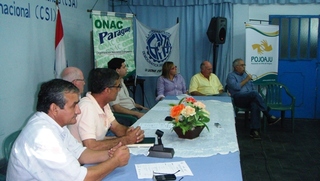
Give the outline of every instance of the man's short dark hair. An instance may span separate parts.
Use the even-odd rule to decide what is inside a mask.
[[[51,104],[54,103],[60,107],[62,110],[64,107],[66,102],[65,97],[65,93],[74,93],[79,94],[79,90],[76,86],[69,82],[61,79],[54,79],[47,82],[44,82],[41,86],[38,95],[37,108],[36,106],[37,111],[41,111],[47,113],[48,113]]]
[[[113,70],[120,69],[122,65],[123,62],[124,64],[125,60],[126,59],[120,58],[112,58],[108,63],[108,68],[113,69]]]
[[[91,93],[101,93],[105,88],[109,87],[114,86],[115,82],[119,79],[119,74],[114,70],[107,68],[95,68],[90,71],[88,81],[88,88]]]

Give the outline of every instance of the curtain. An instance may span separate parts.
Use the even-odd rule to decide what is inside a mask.
[[[173,6],[177,7],[178,6],[195,6],[202,5],[219,4],[223,3],[242,4],[259,4],[263,5],[270,4],[307,4],[320,3],[320,0],[127,0],[126,2],[120,1],[116,1],[117,4],[122,4],[136,6],[167,6],[165,7]]]
[[[209,40],[206,33],[212,17],[225,17],[227,20],[227,31],[226,40],[224,44],[218,46],[216,50],[217,54],[217,66],[216,73],[222,84],[225,84],[226,76],[231,70],[231,52],[232,48],[231,25],[232,12],[233,8],[231,3],[225,3],[215,4],[211,3],[207,4],[203,3],[199,4],[193,3],[193,5],[182,6],[182,5],[184,1],[179,1],[181,6],[166,6],[162,5],[158,6],[151,4],[157,4],[158,1],[147,0],[149,1],[129,1],[127,5],[125,3],[114,6],[114,11],[117,12],[133,13],[140,22],[152,28],[163,29],[173,26],[178,20],[180,24],[180,66],[178,70],[184,78],[188,89],[190,81],[192,76],[200,71],[200,65],[202,61],[207,60],[213,63],[213,45]],[[151,107],[155,104],[155,94],[157,78],[144,77],[146,86],[145,87],[146,106]],[[159,3],[163,2],[163,3],[167,1],[159,1]]]

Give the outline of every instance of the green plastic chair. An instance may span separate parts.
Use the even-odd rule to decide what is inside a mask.
[[[134,124],[138,119],[138,118],[132,115],[120,113],[114,112],[113,113],[117,121],[121,124],[126,126],[130,126]]]
[[[3,152],[6,160],[9,161],[9,158],[13,144],[14,143],[16,139],[19,135],[21,131],[22,130],[17,130],[19,131],[16,131],[12,133],[4,140],[3,147]]]
[[[277,82],[270,82],[262,84],[261,83],[260,93],[265,101],[266,105],[267,105],[268,109],[278,111],[282,112],[281,113],[281,126],[283,129],[283,123],[285,116],[285,111],[291,111],[292,131],[293,134],[294,132],[294,126],[295,102],[295,97],[291,94],[289,90],[284,84]],[[289,98],[289,102],[283,102],[285,97]],[[264,127],[266,131],[266,118],[264,118]]]

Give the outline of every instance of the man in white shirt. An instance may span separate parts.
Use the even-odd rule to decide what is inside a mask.
[[[81,113],[78,105],[79,99],[79,89],[69,82],[61,79],[53,79],[53,80],[43,83],[38,94],[37,111],[29,120],[27,124],[23,129],[13,145],[9,160],[6,178],[8,180],[98,180],[102,179],[116,168],[127,164],[130,156],[128,148],[120,143],[115,147],[110,150],[102,151],[94,151],[82,146],[70,133],[66,126],[67,125],[76,123],[76,116]],[[100,164],[86,168],[80,164],[92,164],[98,163]]]

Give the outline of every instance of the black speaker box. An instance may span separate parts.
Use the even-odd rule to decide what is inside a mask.
[[[207,32],[208,40],[209,38],[210,42],[217,44],[224,44],[225,42],[226,35],[227,23],[227,19],[223,17],[213,17],[210,22]]]

